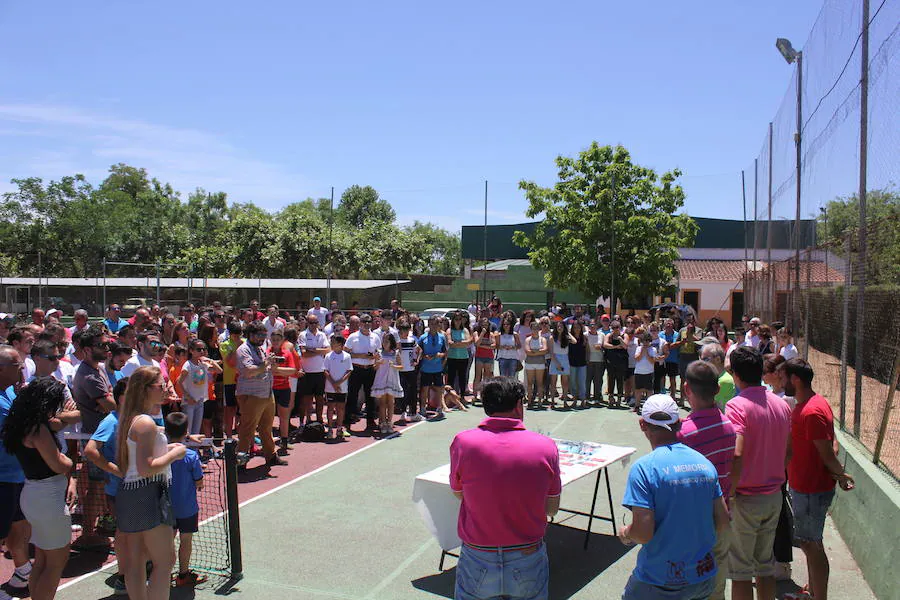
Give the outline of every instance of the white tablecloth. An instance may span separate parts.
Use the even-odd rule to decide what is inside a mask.
[[[438,542],[441,548],[448,551],[459,547],[462,543],[457,534],[457,522],[461,501],[454,496],[449,486],[450,465],[446,464],[437,468],[417,476],[414,483],[412,498],[426,527]],[[590,442],[581,442],[555,439],[560,455],[560,468],[563,487],[605,467],[621,461],[624,467],[628,465],[635,448],[615,446]]]

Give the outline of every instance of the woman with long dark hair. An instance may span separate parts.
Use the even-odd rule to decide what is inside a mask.
[[[21,510],[31,526],[31,542],[35,548],[35,558],[30,577],[30,596],[35,600],[49,600],[53,598],[68,559],[71,536],[71,519],[67,504],[68,475],[73,463],[63,452],[59,442],[50,429],[49,420],[61,410],[65,402],[65,385],[51,376],[36,378],[23,389],[12,405],[2,431],[3,442],[7,451],[18,459],[26,478],[20,499]]]
[[[574,341],[568,345],[568,356],[571,373],[570,378],[573,397],[575,401],[574,406],[579,406],[583,409],[588,408],[587,401],[586,376],[587,372],[587,339],[585,334],[583,321],[575,320],[571,326],[570,334]]]
[[[569,390],[569,378],[571,371],[569,360],[568,346],[576,340],[570,335],[566,323],[561,320],[552,324],[552,346],[550,372],[551,408],[555,408],[556,381],[558,376],[561,381],[563,408],[567,408],[570,399]]]
[[[158,414],[167,394],[165,382],[159,369],[152,366],[138,368],[131,374],[119,416],[119,425],[117,431],[117,463],[124,475],[116,495],[117,526],[123,533],[135,534],[127,549],[129,553],[124,574],[129,597],[133,600],[168,600],[171,574],[175,558],[173,527],[175,522],[170,499],[171,463],[185,456],[186,447],[179,443],[168,444],[163,428],[156,424],[151,415]],[[148,580],[145,567],[147,557],[152,563],[152,571]]]
[[[509,313],[503,317],[500,323],[499,331],[495,335],[494,347],[497,351],[497,358],[499,365],[499,371],[501,376],[516,377],[516,373],[519,359],[520,338],[514,333],[515,321],[515,317]]]

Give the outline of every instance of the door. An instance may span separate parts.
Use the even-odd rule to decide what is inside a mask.
[[[742,317],[744,313],[744,291],[732,291],[731,298],[731,320],[729,327],[733,328],[736,324],[740,324],[742,321]]]
[[[700,312],[700,290],[682,290],[682,303],[692,307],[699,318]]]

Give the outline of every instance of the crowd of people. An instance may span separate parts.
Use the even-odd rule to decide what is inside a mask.
[[[600,329],[593,319],[586,324],[596,337],[587,343],[605,351],[606,374],[610,380],[625,379],[623,389],[632,391],[640,427],[653,449],[630,468],[623,504],[631,511],[631,522],[618,530],[624,545],[642,545],[635,568],[621,597],[628,600],[665,599],[691,600],[724,599],[726,579],[732,580],[732,600],[775,599],[777,579],[790,579],[793,543],[803,549],[809,582],[789,598],[822,600],[828,597],[829,564],[823,541],[826,516],[837,487],[851,491],[856,484],[838,460],[831,404],[813,389],[814,371],[798,354],[787,328],[762,325],[757,318],[747,318],[732,340],[720,321],[712,320],[702,333],[689,315],[680,330],[670,317],[660,322],[630,316],[623,334],[617,317],[601,317]],[[451,447],[451,488],[462,501],[458,527],[463,544],[457,573],[455,599],[502,598],[548,598],[549,571],[543,539],[547,520],[557,512],[561,490],[558,452],[546,438],[526,430],[522,417],[534,398],[534,379],[527,377],[524,385],[511,374],[484,384],[484,409],[488,417],[475,429],[458,433]],[[580,333],[577,320],[570,327],[561,319],[551,326],[572,345]],[[559,344],[553,347],[558,372],[568,365],[571,382],[573,354],[564,355]],[[618,382],[608,393],[607,407],[620,405]],[[527,338],[525,349],[548,350],[547,342],[531,344],[538,333]],[[626,366],[635,339],[634,372]],[[512,330],[511,324],[501,321],[500,336]],[[610,350],[624,352],[611,366]],[[642,358],[651,363],[640,369]]]
[[[827,564],[820,540],[828,482],[836,478],[846,490],[853,484],[827,449],[834,438],[828,403],[811,393],[812,370],[798,357],[788,328],[747,317],[732,337],[718,318],[699,328],[693,314],[619,315],[560,307],[514,314],[495,297],[488,305],[422,318],[394,301],[384,310],[341,310],[334,301],[327,309],[317,296],[309,310],[291,313],[272,304],[263,312],[256,300],[245,308],[185,306],[178,316],[156,306],[139,309],[127,320],[117,304],[108,305],[104,320],[91,323],[86,312],[76,310],[73,327],[63,328],[58,310],[34,310],[30,324],[0,320],[0,530],[15,568],[9,587],[30,589],[33,599],[52,598],[69,553],[72,505],[80,505],[82,533],[75,543],[86,548],[108,548],[100,523],[113,518],[119,569],[114,591],[136,598],[166,598],[176,557],[172,531],[180,533],[175,585],[194,585],[203,578],[190,570],[191,535],[198,527],[197,491],[203,484],[202,462],[215,455],[220,440],[237,437],[240,471],[258,454],[266,469],[284,465],[298,439],[342,442],[351,435],[393,435],[397,424],[444,418],[447,412],[482,403],[488,411],[495,374],[518,383],[526,409],[630,408],[643,415],[642,426],[655,450],[632,470],[626,502],[636,515],[622,540],[646,544],[630,587],[688,585],[714,577],[717,597],[724,586],[724,562],[727,555],[736,598],[751,597],[754,576],[761,597],[767,597],[776,562],[790,562],[779,556],[779,545],[790,554],[790,539],[773,539],[788,496],[807,511],[795,534],[807,554],[815,599],[826,598]],[[663,462],[683,460],[684,450],[656,460],[676,439],[708,456],[716,473],[716,498],[724,493],[734,535],[692,535],[716,560],[688,578],[678,568],[660,576],[676,537],[686,533],[654,507],[654,487],[664,490]],[[706,530],[722,520],[718,508],[699,521],[677,520]],[[793,445],[788,444],[792,416],[784,395],[795,397]],[[215,439],[195,452],[183,443]],[[684,420],[677,415],[686,400],[694,411]],[[664,391],[677,407],[659,404]],[[33,564],[28,555],[29,541],[37,550]],[[787,463],[791,490],[786,492],[784,468]],[[650,598],[638,590],[627,597]]]

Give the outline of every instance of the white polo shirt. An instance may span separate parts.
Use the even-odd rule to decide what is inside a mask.
[[[364,335],[360,330],[350,335],[346,345],[346,350],[352,354],[365,354],[371,352],[373,355],[380,350],[380,339],[374,332],[370,332],[368,335]],[[353,365],[370,366],[374,364],[374,356],[365,358],[352,358]]]
[[[299,340],[303,347],[303,350],[309,350],[325,348],[329,347],[328,338],[322,330],[318,330],[315,334],[308,329],[300,333]],[[305,373],[320,373],[324,371],[324,355],[320,354],[309,356],[302,356],[302,367]]]

